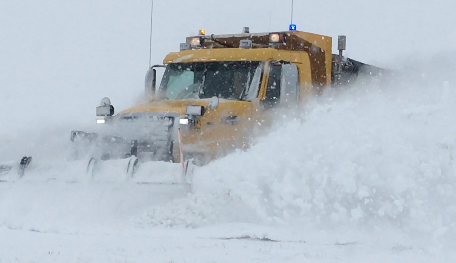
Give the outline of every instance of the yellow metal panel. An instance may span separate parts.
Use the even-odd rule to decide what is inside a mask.
[[[328,36],[320,35],[307,32],[298,31],[294,31],[294,35],[298,36],[298,37],[307,41],[319,47],[325,51],[325,52],[330,53],[332,52],[332,38]]]
[[[309,55],[305,52],[300,52],[301,54],[301,64],[297,64],[297,65],[299,72],[300,95],[301,102],[302,101],[307,99],[314,94],[313,88],[312,85],[311,68]]]
[[[276,60],[289,61],[295,64],[296,63],[301,63],[302,59],[302,53],[307,53],[303,51],[295,51],[281,50],[277,50],[277,51],[273,53],[273,60]]]
[[[307,41],[324,50],[325,54],[326,72],[326,76],[327,84],[331,84],[331,79],[332,57],[332,38],[328,36],[320,35],[306,32],[296,31],[296,35],[301,38]]]
[[[134,106],[125,110],[119,113],[125,113],[146,112],[174,112],[180,114],[185,114],[187,105],[196,105],[207,106],[210,100],[207,99],[202,99],[198,100],[171,100],[153,101],[149,103],[142,104]]]

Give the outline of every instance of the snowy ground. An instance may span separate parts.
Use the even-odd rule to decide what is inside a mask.
[[[126,107],[140,97],[148,53],[148,1],[125,4],[121,1],[52,2],[6,1],[0,3],[0,15],[7,21],[1,24],[0,83],[0,160],[17,160],[25,154],[33,155],[38,168],[22,180],[0,184],[0,262],[402,262],[454,262],[456,258],[456,190],[456,121],[456,51],[454,47],[454,1],[428,1],[419,5],[412,1],[374,1],[363,3],[348,1],[342,6],[336,1],[317,3],[310,9],[300,1],[296,1],[296,22],[304,30],[333,35],[343,33],[349,36],[349,55],[356,59],[396,69],[397,74],[387,81],[362,84],[342,90],[332,90],[313,100],[293,114],[284,113],[271,134],[258,139],[256,145],[246,152],[238,152],[196,171],[193,188],[177,185],[137,184],[124,178],[105,181],[106,173],[95,179],[85,178],[79,164],[63,161],[69,142],[69,131],[92,125],[94,108],[101,97],[109,95],[118,108]],[[177,5],[175,1],[156,1],[156,21],[166,21],[171,12],[189,23],[172,19],[167,29],[160,23],[154,34],[156,47],[152,60],[159,61],[167,52],[177,50],[179,43],[202,27],[214,32],[238,32],[242,26],[251,26],[252,31],[279,30],[287,26],[289,10],[281,1],[250,1],[230,1],[212,9],[210,1],[194,1],[193,5]],[[246,20],[218,25],[214,21],[231,19],[235,11]],[[326,8],[335,21],[323,22],[317,11]],[[190,16],[186,11],[197,7],[206,11],[204,16]],[[174,168],[156,171],[171,178]],[[259,6],[260,10],[252,18],[249,11]],[[322,22],[310,25],[308,20]]]

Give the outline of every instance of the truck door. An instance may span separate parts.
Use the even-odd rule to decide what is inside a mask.
[[[290,63],[284,62],[278,61],[280,62],[271,62],[269,69],[269,74],[265,97],[261,102],[261,105],[265,111],[266,110],[273,109],[279,106],[284,107],[295,104],[299,101],[299,82],[298,69],[296,65]]]

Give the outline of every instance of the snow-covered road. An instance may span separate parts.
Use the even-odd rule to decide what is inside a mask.
[[[212,229],[205,229],[198,231],[185,230],[181,231],[170,230],[162,231],[131,231],[127,234],[118,233],[100,234],[89,234],[45,233],[31,231],[1,228],[0,233],[2,240],[9,240],[0,247],[1,262],[167,262],[329,262],[451,262],[454,258],[425,251],[417,248],[398,245],[387,247],[380,247],[376,244],[340,243],[330,244],[283,240],[278,242],[244,238],[236,239],[219,238],[202,233],[203,230],[210,233]],[[239,225],[232,228],[239,229]]]
[[[229,223],[220,223],[197,227],[170,224],[158,226],[145,219],[151,215],[144,212],[152,205],[173,209],[173,203],[185,200],[189,202],[188,198],[182,189],[173,189],[147,185],[103,183],[73,184],[54,182],[56,183],[9,183],[0,185],[0,235],[2,243],[0,247],[0,262],[256,262],[443,262],[452,258],[448,253],[443,253],[440,247],[429,244],[420,244],[394,232],[389,238],[382,237],[377,240],[364,237],[354,229],[336,230],[305,231],[305,227],[273,226],[235,222]],[[204,222],[204,214],[194,215]],[[232,212],[241,213],[246,211],[238,210]]]

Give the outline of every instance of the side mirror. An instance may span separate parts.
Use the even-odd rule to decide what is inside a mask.
[[[209,105],[208,103],[207,109],[211,110],[215,110],[218,106],[219,102],[219,98],[215,96],[213,96],[210,100]]]
[[[145,83],[145,93],[148,95],[152,96],[155,94],[156,82],[156,69],[150,67],[146,74]]]
[[[96,108],[96,115],[99,116],[110,116],[114,115],[114,108],[111,104],[111,102],[109,98],[106,97],[101,100],[100,104],[101,105]]]
[[[166,66],[164,65],[152,65],[148,70],[146,74],[145,81],[145,95],[153,99],[155,95],[156,91],[157,72],[156,68],[166,68]]]

